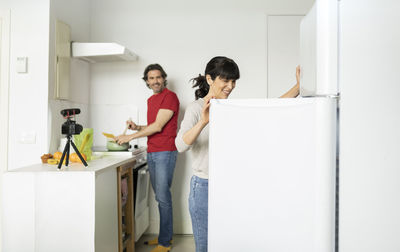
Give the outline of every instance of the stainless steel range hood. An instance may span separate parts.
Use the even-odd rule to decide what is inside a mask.
[[[71,42],[72,52],[72,57],[78,58],[86,61],[90,63],[104,62],[123,61],[133,61],[137,60],[138,56],[129,50],[125,47],[116,43],[93,43]]]

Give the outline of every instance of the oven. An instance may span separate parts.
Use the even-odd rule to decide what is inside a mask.
[[[135,241],[136,243],[149,226],[149,204],[148,197],[149,199],[150,179],[150,175],[148,170],[147,161],[147,153],[145,149],[132,152],[136,159],[136,164],[133,171],[134,187],[134,198],[135,220]]]

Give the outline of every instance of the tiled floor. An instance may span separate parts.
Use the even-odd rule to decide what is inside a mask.
[[[173,237],[173,241],[172,248],[171,252],[193,252],[195,251],[195,247],[194,240],[192,235],[174,235]],[[135,251],[138,252],[148,252],[152,250],[155,246],[144,245],[144,241],[150,240],[154,238],[156,236],[154,235],[143,235],[136,244]]]

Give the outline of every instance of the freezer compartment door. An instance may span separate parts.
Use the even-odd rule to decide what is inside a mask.
[[[313,6],[307,14],[303,18],[300,25],[300,61],[301,69],[300,96],[336,95],[339,91],[337,82],[338,71],[337,67],[338,63],[338,5],[337,1],[325,0],[316,0]]]
[[[236,100],[212,100],[210,115],[209,184],[209,252],[228,251],[232,252],[253,251],[334,252],[335,169],[336,100],[329,98],[305,98],[303,99]]]

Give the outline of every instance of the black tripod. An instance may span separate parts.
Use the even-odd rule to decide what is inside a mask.
[[[68,166],[69,162],[70,145],[72,145],[72,146],[77,154],[84,165],[86,167],[88,166],[87,162],[84,159],[74,143],[71,138],[73,136],[68,134],[67,137],[67,142],[64,149],[60,162],[58,166],[58,169],[60,169],[64,160],[66,157],[65,166]]]

